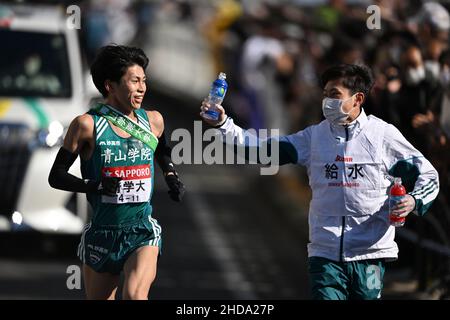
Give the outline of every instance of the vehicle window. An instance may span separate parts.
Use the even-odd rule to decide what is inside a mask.
[[[0,51],[0,96],[41,97],[71,97],[71,87],[70,70],[65,39],[64,34],[58,34],[12,31],[11,30],[0,30],[0,42],[5,44]]]

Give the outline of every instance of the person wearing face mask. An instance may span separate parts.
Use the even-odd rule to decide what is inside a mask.
[[[414,86],[418,86],[426,77],[425,66],[423,65],[418,65],[420,66],[412,67],[408,67],[406,71],[405,77],[406,83],[407,85],[412,87]]]
[[[413,45],[406,49],[402,57],[402,69],[403,73],[402,80],[402,85],[398,93],[398,96],[394,111],[398,114],[400,128],[407,139],[415,142],[417,148],[427,156],[430,151],[426,136],[422,131],[417,129],[414,124],[414,120],[418,115],[427,114],[433,102],[440,93],[441,89],[436,72],[434,64],[429,61],[424,61],[421,51],[418,47]]]
[[[437,83],[439,81],[440,71],[440,64],[439,59],[443,52],[445,48],[445,44],[441,41],[437,39],[433,39],[429,41],[427,46],[424,51],[424,67],[427,74],[426,76],[432,81]]]
[[[440,65],[440,71],[439,80],[441,91],[436,97],[431,106],[429,111],[425,114],[420,114],[414,118],[415,126],[419,129],[427,132],[426,135],[430,149],[430,158],[441,176],[441,195],[443,200],[450,204],[450,200],[447,195],[450,195],[450,165],[450,86],[450,50],[446,50],[441,55],[439,59]]]
[[[429,161],[410,143],[406,140],[397,128],[376,117],[366,114],[362,106],[373,84],[370,70],[364,66],[344,64],[332,67],[325,71],[321,78],[324,97],[322,103],[322,109],[325,120],[293,134],[264,140],[251,138],[251,132],[238,127],[219,105],[220,118],[215,122],[202,117],[210,106],[206,101],[202,103],[200,115],[206,123],[216,128],[216,132],[228,143],[244,146],[249,155],[252,148],[272,149],[264,144],[279,143],[278,165],[293,164],[306,166],[312,193],[309,214],[309,229],[308,260],[312,299],[380,299],[386,261],[398,259],[398,247],[394,240],[395,228],[388,221],[388,190],[392,184],[389,176],[401,177],[409,193],[395,208],[395,213],[405,218],[410,213],[424,215],[439,192],[438,174]]]

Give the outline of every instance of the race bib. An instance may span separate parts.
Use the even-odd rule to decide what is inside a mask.
[[[142,165],[113,167],[106,167],[102,168],[102,176],[109,177],[115,177],[122,178],[119,184],[116,197],[102,195],[102,203],[109,203],[119,204],[128,203],[137,203],[148,202],[150,198],[152,185],[151,182],[151,171],[150,164],[146,164]]]

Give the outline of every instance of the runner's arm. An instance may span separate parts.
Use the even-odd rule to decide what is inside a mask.
[[[171,199],[177,202],[181,202],[182,199],[186,190],[184,185],[181,181],[176,171],[173,163],[171,157],[171,147],[168,145],[164,130],[164,121],[162,116],[159,112],[155,111],[147,111],[148,117],[149,117],[152,130],[158,137],[158,145],[155,152],[155,158],[158,164],[162,170],[167,186],[168,184],[169,189],[168,193]]]
[[[171,147],[167,143],[164,131],[158,139],[158,145],[155,153],[155,157],[158,164],[162,170],[166,183],[169,188],[168,192],[171,199],[177,202],[181,202],[182,199],[186,190],[184,185],[181,181],[175,169],[171,159]]]
[[[74,119],[70,125],[63,144],[58,153],[49,174],[48,181],[53,188],[67,191],[83,193],[92,193],[115,194],[119,178],[107,178],[96,180],[81,179],[73,175],[68,172],[78,156],[80,151],[87,142],[90,134],[93,135],[93,122],[89,115],[82,115]],[[100,182],[101,186],[99,191]]]

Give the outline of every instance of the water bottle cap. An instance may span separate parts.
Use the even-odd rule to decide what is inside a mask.
[[[224,80],[226,79],[226,73],[222,72],[221,71],[218,77],[219,79]]]

